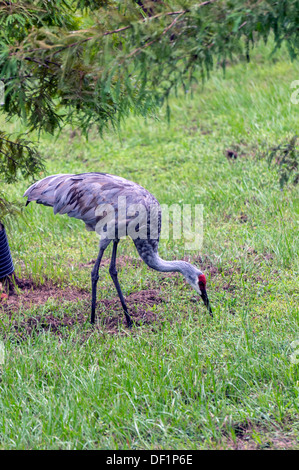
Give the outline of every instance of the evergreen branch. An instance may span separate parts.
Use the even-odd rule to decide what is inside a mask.
[[[8,136],[1,132],[0,133],[0,156],[3,155],[0,159],[0,174],[2,174],[5,181],[10,183],[18,179],[18,170],[25,177],[33,176],[44,169],[43,162],[41,156],[38,152],[35,147],[32,146],[32,143],[18,137],[18,139],[13,141]]]
[[[109,30],[103,33],[99,38],[95,35],[96,36],[90,36],[79,41],[61,47],[51,55],[54,56],[65,50],[75,47],[79,46],[96,38],[97,39],[108,36],[108,35],[117,34],[124,31],[131,29],[133,26],[133,24],[129,24],[129,25],[112,30]],[[144,18],[136,23],[143,24],[158,18],[176,15],[179,17],[191,11],[216,2],[220,0],[209,0],[199,4],[193,5],[192,8],[177,11],[163,12],[158,14],[151,17]],[[35,48],[37,49],[27,51],[26,53],[41,50],[43,50],[43,48]],[[72,31],[71,34],[82,33],[82,31]],[[154,40],[148,43],[147,47],[156,41]],[[173,26],[174,22],[169,25],[169,29]],[[167,32],[167,27],[165,32]]]
[[[180,13],[179,14],[172,22],[168,27],[166,27],[158,38],[155,38],[142,46],[132,51],[125,59],[131,58],[133,56],[140,53],[143,50],[159,40],[163,36],[176,24],[180,17],[181,17],[189,10],[185,10]]]

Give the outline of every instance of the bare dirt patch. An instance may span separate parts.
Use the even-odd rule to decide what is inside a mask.
[[[236,159],[238,158],[238,154],[235,150],[229,149],[227,149],[225,153],[226,157],[226,158],[231,159]]]
[[[234,426],[235,439],[232,439],[232,437],[226,436],[225,443],[225,449],[238,450],[249,450],[274,449],[281,450],[298,448],[298,444],[294,436],[286,436],[281,430],[269,431],[265,429],[257,427],[254,427],[250,424],[238,424]]]
[[[144,290],[133,293],[126,297],[126,302],[132,319],[136,326],[145,325],[150,325],[159,321],[159,315],[151,310],[154,306],[165,301],[161,296],[161,291],[154,289]],[[98,303],[97,315],[101,325],[111,333],[118,332],[120,326],[126,326],[124,315],[119,299],[116,297],[112,299],[104,299]]]
[[[241,223],[246,223],[248,220],[248,215],[246,213],[242,212],[241,212],[239,216],[238,215],[237,220]]]
[[[91,293],[87,291],[69,287],[63,288],[54,284],[50,281],[46,281],[43,285],[39,285],[30,280],[19,280],[19,290],[0,303],[0,307],[6,311],[10,317],[22,307],[27,308],[42,305],[50,298],[58,300],[61,302],[67,301],[76,303],[79,300],[89,300]],[[46,313],[34,315],[29,317],[25,315],[17,320],[13,319],[13,327],[16,332],[16,336],[20,339],[32,334],[34,332],[38,334],[43,331],[49,331],[60,336],[68,329],[76,325],[82,325],[89,322],[90,314],[90,303],[86,302],[82,308],[82,305],[71,314],[69,312],[63,313]],[[153,324],[159,321],[159,316],[152,310],[154,306],[164,301],[159,290],[155,289],[150,289],[133,293],[127,296],[126,300],[129,311],[136,326]],[[107,333],[118,333],[121,327],[126,327],[124,315],[118,296],[111,299],[103,299],[98,301],[96,310],[97,322],[94,328]],[[91,327],[88,336],[94,329]]]
[[[65,315],[61,318],[56,317],[51,314],[44,315],[42,316],[38,315],[34,317],[27,317],[20,321],[13,321],[13,328],[15,329],[17,338],[19,339],[23,339],[28,336],[32,335],[33,331],[38,334],[44,331],[50,331],[55,334],[61,336],[63,335],[63,330],[65,330],[65,327],[71,327],[78,323],[81,324],[85,323],[87,318],[86,314],[80,313],[73,317]]]
[[[75,301],[87,298],[90,294],[85,290],[72,287],[63,287],[55,285],[51,280],[47,280],[42,284],[38,284],[30,279],[18,279],[18,289],[9,295],[8,299],[1,302],[0,306],[9,311],[16,311],[22,306],[25,308],[29,308],[34,305],[42,305],[50,298],[52,298],[63,301]]]

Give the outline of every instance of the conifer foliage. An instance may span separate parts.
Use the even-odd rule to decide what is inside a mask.
[[[170,91],[179,87],[188,90],[193,81],[207,78],[216,63],[225,68],[226,60],[235,57],[250,60],[250,50],[258,40],[267,40],[272,32],[276,49],[285,41],[292,59],[296,58],[299,46],[299,0],[214,0],[199,2],[194,1],[130,0],[38,0],[0,1],[0,78],[5,88],[5,102],[0,108],[0,113],[5,115],[6,119],[17,116],[26,124],[29,133],[25,136],[9,136],[3,128],[0,134],[0,179],[11,182],[22,176],[27,178],[41,172],[42,158],[30,140],[30,132],[35,130],[53,133],[67,124],[78,127],[87,134],[91,126],[97,126],[100,133],[108,126],[117,127],[130,112],[146,116],[167,101]],[[1,200],[4,208],[4,194]]]

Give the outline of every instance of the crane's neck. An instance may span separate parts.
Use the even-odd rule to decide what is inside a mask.
[[[168,261],[164,260],[157,255],[159,254],[156,254],[150,259],[145,260],[148,265],[152,268],[158,271],[163,272],[179,272],[185,276],[192,272],[195,268],[191,264],[184,261],[175,260],[173,261]]]
[[[172,261],[166,261],[159,257],[157,250],[157,245],[153,247],[153,242],[150,243],[147,241],[135,239],[134,242],[138,252],[141,257],[148,266],[158,271],[163,272],[179,272],[185,276],[189,282],[195,282],[199,275],[203,273],[196,267],[187,262],[178,260]]]
[[[199,269],[191,264],[184,261],[166,261],[159,257],[157,250],[157,242],[155,246],[152,240],[146,243],[134,240],[135,245],[141,257],[148,266],[158,271],[165,272],[180,272],[185,278],[188,283],[194,288],[196,292],[200,294],[211,315],[212,313],[205,287],[205,277]],[[200,281],[200,275],[204,280]]]

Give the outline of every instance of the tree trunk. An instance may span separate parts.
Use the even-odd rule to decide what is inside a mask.
[[[12,259],[9,245],[4,225],[0,222],[0,281],[4,290],[8,293],[12,293],[14,290],[15,278],[14,271],[14,267]],[[0,299],[1,297],[1,291],[0,293]]]

